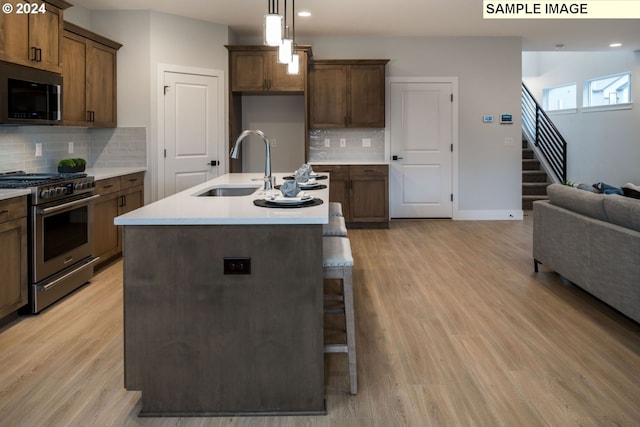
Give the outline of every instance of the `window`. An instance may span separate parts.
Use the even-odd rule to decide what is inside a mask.
[[[585,81],[584,86],[583,107],[598,107],[611,106],[631,103],[631,73],[628,72],[619,74],[597,78]]]
[[[574,110],[577,108],[576,93],[577,87],[575,83],[543,89],[543,107],[545,111]]]

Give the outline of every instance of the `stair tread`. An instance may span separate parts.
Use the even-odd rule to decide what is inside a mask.
[[[527,200],[545,200],[549,198],[547,195],[524,195],[523,194],[522,199]]]
[[[548,182],[522,182],[523,187],[524,186],[533,187],[543,186],[545,187],[551,184]]]

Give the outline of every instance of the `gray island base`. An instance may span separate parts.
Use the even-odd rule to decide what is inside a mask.
[[[114,222],[123,227],[124,356],[126,389],[141,391],[141,416],[202,416],[326,414],[324,393],[322,225],[328,223],[328,188],[313,191],[313,196],[324,201],[321,205],[294,209],[256,207],[252,201],[266,195],[255,180],[260,174],[227,174],[117,217]],[[249,189],[247,196],[243,190],[230,197],[208,196],[214,188]]]
[[[128,390],[142,390],[141,416],[186,416],[296,414],[325,414],[322,326],[322,225],[124,226],[124,247],[125,385]],[[224,257],[251,257],[251,274],[224,274]]]

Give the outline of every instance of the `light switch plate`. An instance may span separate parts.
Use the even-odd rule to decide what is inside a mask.
[[[35,146],[35,157],[41,157],[42,155],[42,143],[36,143]]]
[[[346,146],[346,138],[340,138],[340,146],[341,148],[345,148]]]
[[[74,143],[75,142],[71,141],[69,142],[68,143],[68,153],[73,153],[74,151]]]
[[[362,141],[362,147],[366,148],[371,147],[371,139],[369,138],[363,138]]]
[[[324,147],[326,148],[330,148],[331,144],[331,142],[330,138],[325,138],[324,141]]]

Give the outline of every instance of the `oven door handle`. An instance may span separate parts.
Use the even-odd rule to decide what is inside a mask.
[[[102,258],[96,257],[91,259],[72,271],[67,273],[66,274],[47,284],[48,285],[41,286],[41,290],[45,291],[63,281],[69,277],[88,267],[93,265]]]
[[[97,195],[93,195],[89,197],[81,199],[71,202],[56,206],[48,208],[40,209],[37,211],[39,215],[48,215],[48,214],[66,210],[75,206],[86,204],[87,202],[91,201],[100,197],[98,193]]]

